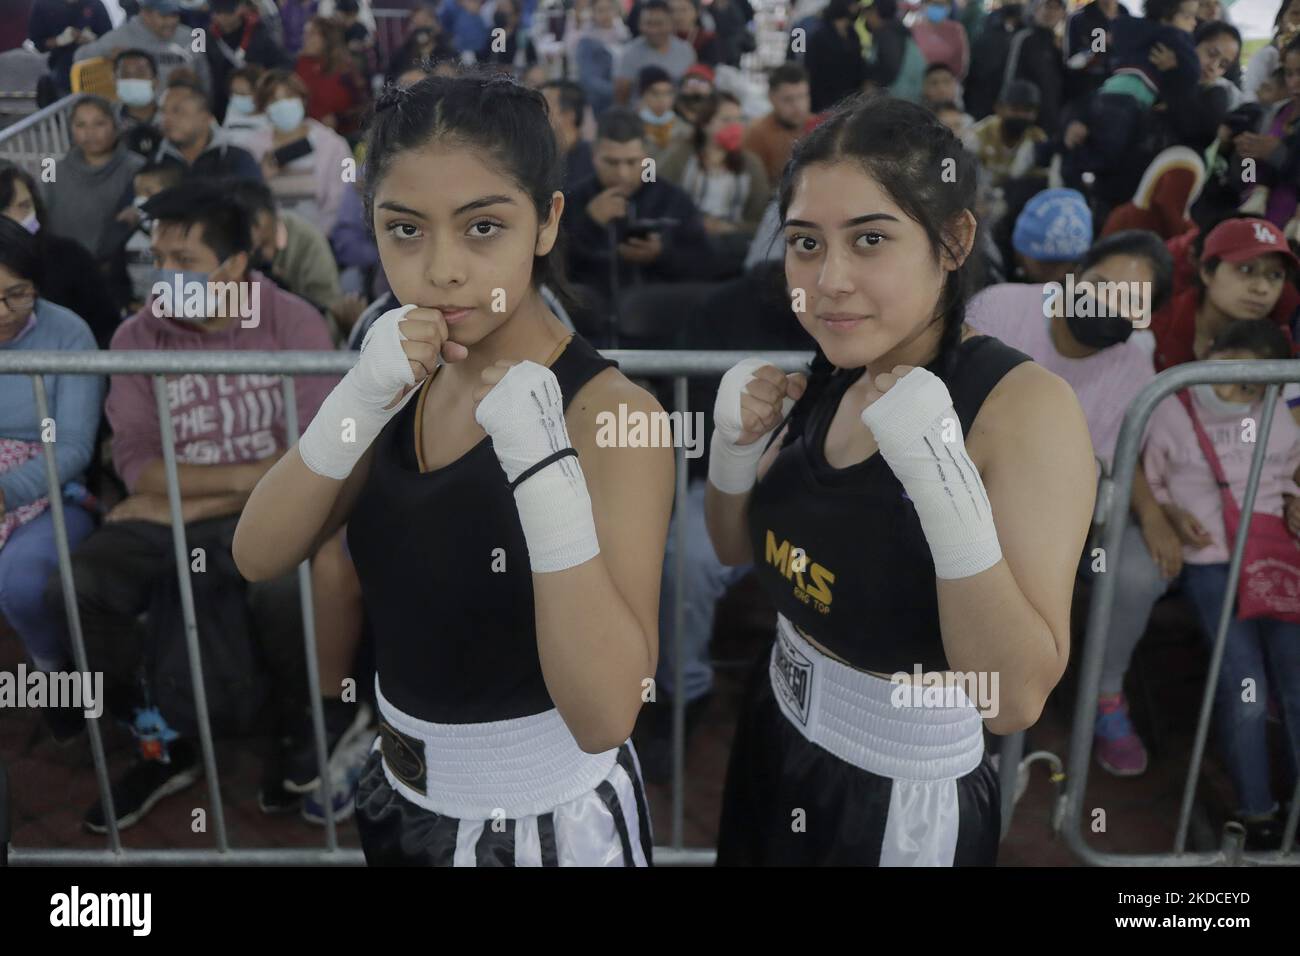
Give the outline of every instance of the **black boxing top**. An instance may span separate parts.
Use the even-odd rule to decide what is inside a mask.
[[[941,637],[934,562],[918,516],[900,481],[879,453],[841,470],[828,465],[824,452],[826,434],[840,400],[865,369],[837,370],[811,410],[801,434],[784,446],[750,496],[748,520],[757,577],[778,611],[824,648],[856,668],[881,673],[911,672],[918,663],[925,672],[949,669]],[[988,393],[1009,370],[1031,358],[992,337],[978,334],[959,344],[950,375],[941,375],[937,360],[926,367],[945,381],[965,437]]]
[[[529,554],[513,496],[489,436],[448,465],[424,472],[419,461],[419,423],[430,379],[377,436],[369,475],[349,518],[346,539],[361,582],[366,617],[376,644],[377,669],[383,694],[399,710],[421,719],[439,723],[480,723],[537,714],[554,708],[543,679],[537,645]],[[615,362],[604,358],[584,339],[573,335],[548,363],[559,383],[566,407],[584,383]]]

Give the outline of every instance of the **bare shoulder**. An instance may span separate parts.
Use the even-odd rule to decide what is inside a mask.
[[[1091,443],[1086,420],[1073,388],[1061,377],[1034,362],[1024,362],[1007,372],[988,394],[972,425],[968,446],[972,457],[983,472],[985,464],[993,464],[1001,452],[1023,449],[1028,444],[1044,449],[1054,447],[1067,454],[1072,448],[1086,449],[1091,455]]]
[[[572,438],[579,441],[579,433],[592,440],[606,413],[618,416],[621,405],[625,410],[649,413],[665,411],[651,392],[627,378],[618,368],[611,366],[598,373],[582,386],[572,399],[566,411],[566,418]]]

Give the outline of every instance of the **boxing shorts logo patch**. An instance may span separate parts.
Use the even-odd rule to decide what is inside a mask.
[[[803,725],[807,727],[810,711],[811,683],[813,663],[779,631],[771,663],[772,684],[794,711]]]
[[[425,762],[423,754],[423,742],[417,738],[403,733],[393,728],[386,720],[380,720],[381,751],[383,758],[389,769],[398,780],[422,795],[427,795],[427,779]]]

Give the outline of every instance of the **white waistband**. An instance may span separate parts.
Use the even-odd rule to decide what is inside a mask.
[[[403,797],[428,810],[460,819],[489,819],[501,815],[513,819],[544,813],[595,788],[614,769],[618,749],[592,755],[583,752],[556,709],[525,717],[484,723],[442,724],[420,720],[397,709],[383,696],[376,676],[376,694],[382,718],[397,731],[418,739],[424,752],[415,776],[423,778],[424,794],[397,776],[386,758],[382,763],[386,779]]]
[[[984,752],[982,718],[961,686],[936,687],[924,696],[910,684],[899,684],[856,670],[824,654],[805,639],[784,615],[778,615],[777,637],[771,653],[769,673],[775,696],[784,714],[805,738],[853,765],[880,776],[916,781],[932,781],[963,776],[978,767]]]

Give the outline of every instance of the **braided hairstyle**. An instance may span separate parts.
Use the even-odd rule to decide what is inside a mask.
[[[783,172],[779,188],[779,218],[784,225],[800,173],[813,164],[854,163],[874,179],[899,208],[925,230],[937,260],[944,253],[957,260],[961,252],[948,229],[961,212],[975,208],[978,163],[952,132],[928,110],[916,104],[891,97],[867,93],[844,99],[828,118],[797,142]],[[937,356],[926,367],[945,381],[950,377],[960,341],[966,306],[977,273],[973,252],[958,269],[947,272],[933,321],[943,324]],[[808,388],[789,413],[789,429],[783,444],[789,444],[802,433],[809,415],[830,382],[835,369],[819,346],[808,370]]]
[[[363,198],[367,230],[374,235],[374,198],[378,186],[390,170],[397,154],[436,142],[475,150],[492,166],[532,199],[540,224],[550,215],[553,192],[563,190],[563,160],[550,123],[545,95],[499,73],[483,72],[454,76],[430,75],[407,87],[388,85],[377,99],[367,132]],[[578,297],[564,276],[561,229],[549,254],[534,257],[532,275],[533,288],[545,284],[570,306]]]

